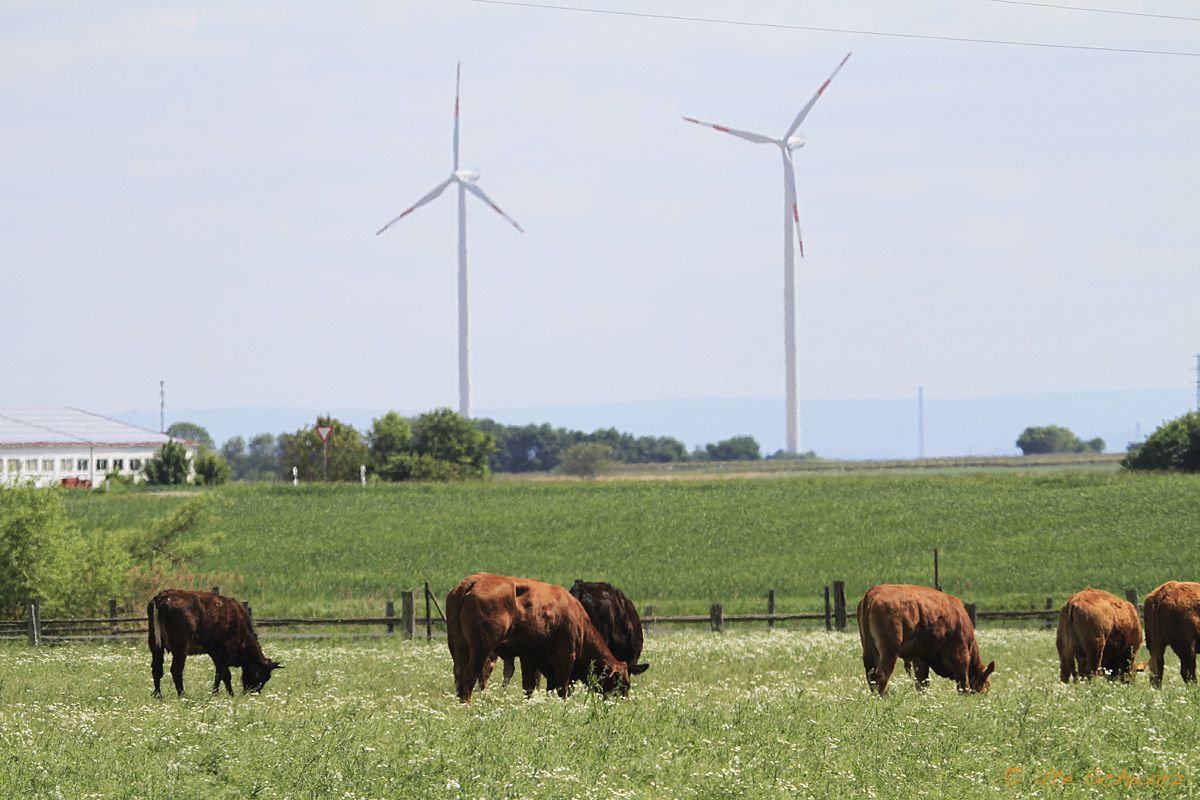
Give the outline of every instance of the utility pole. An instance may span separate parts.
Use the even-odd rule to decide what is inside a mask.
[[[923,387],[918,387],[918,424],[919,446],[919,459],[925,459],[925,439],[924,416]]]
[[[1200,353],[1195,356],[1197,360],[1196,367],[1197,376],[1196,385],[1196,399],[1197,403],[1196,410],[1200,412]]]
[[[165,433],[165,381],[160,379],[160,433]]]

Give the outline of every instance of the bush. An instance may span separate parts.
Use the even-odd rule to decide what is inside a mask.
[[[1064,453],[1103,452],[1106,446],[1103,439],[1095,438],[1085,442],[1067,428],[1055,425],[1047,426],[1031,426],[1026,428],[1016,440],[1016,444],[1024,455]]]
[[[1122,466],[1131,470],[1163,470],[1187,472],[1200,472],[1200,412],[1190,412],[1176,419],[1166,422],[1156,430],[1140,445],[1131,445],[1130,450],[1122,462]]]
[[[203,450],[195,458],[193,463],[197,478],[197,482],[207,486],[214,486],[226,483],[229,479],[231,472],[230,464],[220,455],[210,450]]]
[[[613,465],[613,449],[607,445],[596,443],[582,443],[571,446],[562,452],[559,466],[559,470],[565,474],[592,479],[602,472],[608,471]]]
[[[190,462],[187,449],[182,443],[171,441],[164,444],[158,449],[153,457],[146,462],[144,470],[147,482],[153,485],[182,485],[187,483],[190,472]]]
[[[707,454],[712,461],[756,460],[761,458],[760,447],[756,440],[751,436],[738,436],[715,443],[706,445]]]

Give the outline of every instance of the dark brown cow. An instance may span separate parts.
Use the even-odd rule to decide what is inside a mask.
[[[983,667],[971,622],[961,601],[956,597],[928,587],[884,584],[870,588],[858,605],[857,617],[868,684],[883,697],[898,657],[913,664],[918,690],[928,686],[930,669],[939,676],[955,679],[960,691],[984,693],[988,690],[995,662]]]
[[[1163,676],[1165,648],[1169,645],[1180,659],[1180,673],[1185,682],[1195,682],[1197,645],[1200,634],[1200,583],[1173,581],[1168,581],[1151,592],[1146,598],[1144,604],[1146,644],[1150,654],[1149,665],[1151,685],[1157,688],[1161,686]]]
[[[629,665],[630,675],[642,674],[650,665],[638,663],[643,647],[643,633],[641,621],[635,607],[625,594],[608,582],[586,582],[577,579],[569,591],[581,604],[614,656]],[[514,673],[514,658],[504,659],[504,683],[506,686]],[[481,688],[486,688],[487,678],[491,671],[489,663],[481,680]],[[548,686],[553,686],[553,679],[548,677]]]
[[[1108,592],[1091,588],[1086,588],[1069,598],[1061,608],[1056,640],[1060,661],[1060,679],[1064,684],[1082,677],[1089,679],[1102,671],[1107,673],[1110,679],[1131,679],[1137,670],[1135,659],[1142,642],[1142,631],[1137,610],[1133,604]]]
[[[463,580],[446,598],[448,645],[453,660],[456,689],[461,702],[469,702],[473,691],[493,655],[521,659],[523,684],[527,694],[532,693],[538,670],[555,677],[555,684],[561,697],[566,697],[572,680],[586,678],[591,672],[596,674],[604,691],[620,690],[622,694],[628,694],[630,672],[626,663],[615,658],[578,601],[560,586],[528,579],[477,573]]]
[[[158,593],[147,605],[149,647],[152,657],[154,696],[161,697],[161,682],[165,650],[172,653],[171,675],[177,692],[182,697],[184,668],[187,656],[208,653],[216,669],[212,692],[216,694],[222,681],[228,693],[232,695],[230,667],[241,667],[243,691],[259,692],[275,670],[283,666],[264,657],[249,618],[241,604],[231,598],[205,592],[170,589]]]

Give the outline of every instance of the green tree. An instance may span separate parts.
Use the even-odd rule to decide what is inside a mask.
[[[198,453],[193,462],[198,482],[207,486],[214,486],[226,483],[230,477],[231,469],[229,463],[219,454],[210,450],[203,450]]]
[[[1186,472],[1200,472],[1200,412],[1193,411],[1165,423],[1158,428],[1141,445],[1131,445],[1128,453],[1122,461],[1122,466],[1131,470],[1160,470]]]
[[[751,436],[736,436],[728,439],[706,445],[707,454],[711,460],[720,461],[755,460],[761,459],[760,447],[756,440]]]
[[[186,483],[189,476],[190,461],[187,449],[182,443],[172,441],[163,444],[145,464],[144,470],[147,481],[153,485],[181,485]]]
[[[563,473],[593,480],[598,474],[610,470],[614,464],[612,448],[606,444],[591,442],[582,442],[566,448],[562,453],[559,469]]]
[[[412,465],[407,458],[412,442],[412,427],[409,420],[394,411],[389,411],[382,417],[373,420],[371,429],[367,438],[371,469],[377,474],[389,480],[399,480],[411,470]]]
[[[174,423],[167,428],[165,433],[173,438],[192,441],[198,445],[200,449],[215,450],[215,444],[209,432],[203,427],[194,423],[182,421]]]
[[[231,468],[231,475],[234,480],[243,480],[247,469],[247,463],[246,442],[242,436],[234,436],[224,442],[219,451]]]
[[[1082,453],[1088,449],[1089,444],[1084,442],[1075,434],[1067,428],[1055,425],[1027,427],[1018,438],[1016,443],[1024,455],[1055,453]],[[1097,443],[1102,451],[1105,444],[1101,438],[1092,442]]]
[[[492,436],[478,429],[467,419],[447,408],[441,408],[422,415],[414,422],[411,451],[416,456],[424,455],[453,465],[454,469],[460,479],[486,477],[489,473],[488,458],[495,448],[495,442]]]
[[[359,479],[359,467],[368,463],[369,453],[362,435],[352,426],[328,416],[319,416],[316,422],[317,426],[332,426],[327,446],[328,468],[327,478],[331,481],[355,481]],[[289,471],[292,466],[297,467],[300,480],[319,481],[323,476],[323,444],[314,426],[298,430],[292,434],[284,434],[280,436],[279,446],[282,469]]]
[[[0,616],[8,618],[18,616],[27,601],[35,597],[46,599],[52,595],[55,584],[56,558],[67,524],[64,506],[58,493],[26,487],[0,489]]]

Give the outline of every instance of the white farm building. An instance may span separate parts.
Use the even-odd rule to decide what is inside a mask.
[[[138,479],[146,461],[172,437],[72,407],[39,407],[0,408],[0,486],[29,483],[39,486],[83,484],[84,480],[94,487],[102,483],[107,474],[114,471]],[[195,456],[195,443],[183,440],[191,458]]]

